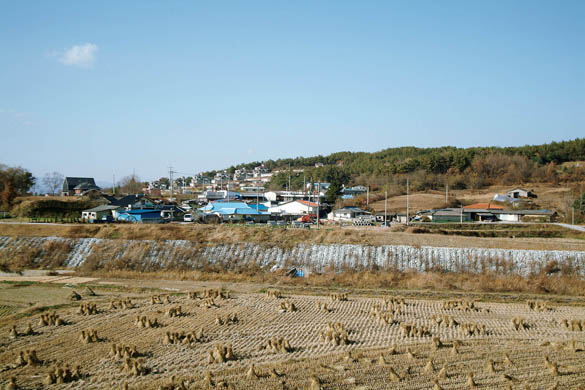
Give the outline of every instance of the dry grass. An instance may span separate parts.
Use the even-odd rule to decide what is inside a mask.
[[[568,269],[566,275],[558,275],[552,276],[544,274],[525,277],[516,275],[470,274],[430,272],[425,273],[412,271],[403,272],[365,271],[326,272],[322,274],[313,274],[303,278],[293,278],[286,276],[284,271],[272,272],[260,271],[256,269],[242,272],[226,271],[178,271],[168,270],[153,272],[138,272],[130,270],[107,270],[101,269],[82,275],[105,278],[138,279],[147,280],[151,279],[193,281],[210,281],[228,283],[250,283],[273,284],[298,288],[325,289],[347,288],[365,290],[405,290],[428,291],[436,294],[452,292],[467,293],[511,293],[585,296],[585,280],[578,276],[571,275]]]
[[[0,270],[14,272],[32,268],[54,268],[63,266],[71,250],[71,243],[60,241],[46,241],[40,248],[21,246],[14,247],[8,246],[0,249]]]
[[[51,225],[29,224],[0,224],[0,236],[56,236],[72,238],[94,237],[98,238],[148,240],[188,240],[194,242],[210,244],[242,243],[247,242],[288,247],[301,243],[310,244],[345,244],[392,245],[501,248],[509,249],[572,250],[585,250],[585,241],[581,239],[516,238],[490,238],[468,237],[464,240],[439,234],[412,234],[401,232],[390,232],[384,228],[360,228],[324,227],[318,230],[270,228],[262,226],[237,226],[221,225],[217,226],[205,225],[180,225],[176,224],[158,225]]]
[[[553,209],[559,211],[561,214],[565,212],[567,205],[575,198],[577,194],[582,193],[585,183],[576,182],[574,183],[557,185],[541,183],[525,183],[518,186],[534,191],[539,197],[533,200],[538,207],[545,209]],[[477,190],[468,189],[462,190],[451,190],[449,197],[453,197],[459,200],[464,204],[468,204],[490,202],[496,194],[504,194],[515,186],[503,186],[499,185]],[[445,191],[430,191],[416,192],[410,194],[410,209],[412,213],[422,210],[445,207]],[[388,197],[388,210],[393,213],[398,212],[405,212],[407,203],[405,195]],[[376,211],[384,211],[385,204],[383,199],[369,204]]]
[[[454,235],[458,236],[492,238],[498,237],[503,238],[564,238],[585,239],[585,233],[568,229],[562,226],[547,224],[504,224],[500,223],[494,224],[484,224],[434,223],[427,223],[419,225],[413,225],[412,229],[419,229],[417,230],[407,230],[408,232],[419,233],[436,233],[446,235]]]

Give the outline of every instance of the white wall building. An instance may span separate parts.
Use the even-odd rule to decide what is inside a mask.
[[[368,212],[355,207],[345,207],[340,209],[335,210],[328,215],[328,219],[331,219],[335,221],[345,221],[350,222],[354,220],[355,218],[366,215],[372,215]]]
[[[318,207],[317,203],[307,201],[303,200],[296,200],[294,201],[286,202],[273,207],[269,207],[268,211],[270,214],[289,215],[301,215],[316,214]]]
[[[322,198],[326,195],[322,190],[319,195],[315,192],[291,191],[269,191],[264,194],[267,200],[274,202],[288,202],[294,200],[299,200],[306,199],[312,201],[317,201],[318,198]]]

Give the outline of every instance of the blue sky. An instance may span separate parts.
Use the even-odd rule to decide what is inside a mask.
[[[585,1],[247,1],[140,1],[71,1],[0,1],[0,163],[24,166],[39,176],[54,170],[70,176],[94,176],[98,181],[128,175],[134,170],[144,181],[165,175],[169,164],[186,173],[223,168],[240,162],[351,151],[374,151],[393,146],[457,146],[534,144],[585,137]]]

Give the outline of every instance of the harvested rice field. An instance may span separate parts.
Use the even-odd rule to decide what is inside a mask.
[[[507,303],[483,301],[477,302],[459,298],[438,300],[419,299],[412,293],[406,298],[397,295],[359,296],[348,291],[319,296],[299,295],[274,289],[238,290],[196,288],[171,291],[93,285],[93,289],[70,286],[35,284],[0,289],[0,306],[19,295],[29,302],[34,292],[39,300],[15,313],[4,306],[0,323],[0,384],[5,387],[14,376],[17,388],[28,389],[163,389],[449,389],[580,389],[585,383],[585,310],[583,306],[534,301]],[[47,306],[50,295],[55,305]]]

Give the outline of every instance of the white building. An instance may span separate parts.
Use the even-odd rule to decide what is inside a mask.
[[[289,202],[295,200],[304,200],[316,201],[320,198],[324,198],[325,194],[322,190],[320,194],[318,194],[315,192],[293,191],[269,191],[264,194],[266,199],[269,201],[278,203],[285,202]]]
[[[236,192],[223,190],[217,191],[212,191],[206,190],[202,194],[198,195],[198,200],[201,201],[207,201],[207,202],[215,200],[221,200],[225,199],[229,200],[240,199],[240,193]]]
[[[511,198],[516,198],[514,199],[523,198],[536,198],[536,195],[531,191],[520,188],[516,188],[509,191],[507,191],[506,195]]]
[[[270,172],[270,170],[263,164],[259,166],[258,166],[253,169],[253,176],[254,178],[258,178],[262,177]]]
[[[270,206],[268,210],[270,214],[289,215],[301,215],[316,214],[318,209],[318,204],[304,200],[294,200],[271,207]]]
[[[359,217],[372,214],[368,212],[355,207],[345,207],[340,209],[335,210],[328,215],[328,219],[331,219],[335,221],[345,221],[350,222]]]

